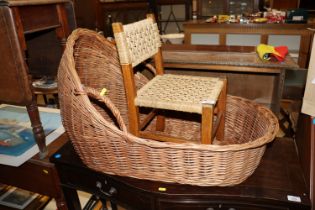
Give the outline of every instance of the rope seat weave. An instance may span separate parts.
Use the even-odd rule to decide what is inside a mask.
[[[223,81],[219,78],[208,77],[190,76],[167,74],[162,75],[156,75],[153,79],[137,92],[137,96],[135,100],[136,105],[146,107],[150,107],[154,108],[180,111],[194,113],[202,113],[202,103],[215,104],[223,86]]]

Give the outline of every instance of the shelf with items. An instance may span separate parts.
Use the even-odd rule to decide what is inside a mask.
[[[195,1],[196,8],[193,8],[197,11],[198,18],[207,17],[220,14],[235,15],[248,14],[258,12],[261,4],[261,0],[209,0],[192,0]]]

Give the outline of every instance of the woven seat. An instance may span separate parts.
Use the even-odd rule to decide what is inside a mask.
[[[161,141],[184,142],[186,140],[173,136],[164,136],[160,131],[165,131],[165,119],[167,116],[159,109],[201,114],[201,143],[206,144],[210,144],[215,137],[219,140],[224,138],[224,121],[226,94],[226,80],[217,78],[164,74],[161,50],[161,42],[159,32],[153,15],[148,15],[146,19],[131,24],[123,25],[120,23],[113,23],[113,29],[123,73],[128,103],[129,114],[130,130],[134,135],[155,139]],[[153,58],[157,75],[142,88],[137,92],[133,80],[134,67],[150,58]],[[140,122],[139,115],[139,107],[154,108],[146,120]],[[156,132],[148,133],[142,131],[145,127],[156,115],[157,121]],[[214,117],[216,112],[217,118]]]
[[[175,110],[178,111],[196,113],[202,114],[202,104],[205,103],[212,104],[216,104],[221,90],[223,86],[223,81],[218,78],[206,77],[187,76],[167,74],[162,76],[158,75],[155,77],[147,84],[137,92],[137,96],[134,103],[138,106],[149,107],[161,109]]]

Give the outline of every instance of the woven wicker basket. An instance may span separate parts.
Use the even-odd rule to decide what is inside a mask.
[[[87,166],[97,171],[105,173],[151,180],[205,186],[228,186],[240,183],[253,173],[260,161],[267,143],[273,140],[278,130],[278,123],[277,119],[270,110],[243,98],[228,96],[225,131],[225,139],[212,145],[204,145],[193,143],[178,144],[169,142],[160,142],[136,137],[128,133],[127,127],[127,108],[120,67],[115,46],[100,35],[94,32],[82,29],[76,29],[68,39],[66,47],[59,69],[58,76],[61,112],[63,123],[76,151]],[[178,135],[194,141],[194,137],[199,136],[200,128],[199,123],[189,120],[167,118],[165,131],[173,135]],[[99,92],[104,87],[109,90],[106,97],[100,96]],[[137,82],[138,86],[147,81],[142,76],[138,76]]]

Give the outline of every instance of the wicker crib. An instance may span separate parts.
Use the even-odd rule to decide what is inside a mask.
[[[58,75],[58,83],[61,112],[63,124],[77,153],[85,164],[90,168],[104,173],[158,181],[205,186],[226,186],[239,184],[252,174],[258,165],[264,153],[267,143],[274,139],[279,127],[277,119],[269,109],[245,99],[228,95],[227,104],[225,134],[225,139],[221,142],[216,141],[211,145],[204,145],[195,143],[194,138],[200,135],[200,127],[199,123],[189,119],[167,118],[165,132],[191,140],[191,143],[185,143],[181,144],[168,142],[161,142],[136,137],[128,133],[127,108],[121,72],[115,45],[108,41],[103,37],[95,32],[83,29],[76,29],[68,39],[65,51],[60,64]],[[137,74],[137,85],[141,87],[147,80],[143,75]],[[105,97],[99,94],[104,87],[108,92]],[[146,129],[150,130],[150,126]]]

